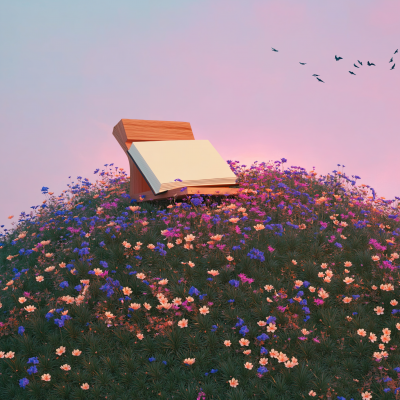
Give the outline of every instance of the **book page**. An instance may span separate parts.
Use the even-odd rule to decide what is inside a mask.
[[[156,193],[178,187],[204,185],[227,185],[236,183],[236,176],[226,162],[208,140],[179,140],[171,141],[133,142],[129,151],[136,154],[131,154],[143,174],[150,174],[146,180],[155,182],[153,189]],[[156,188],[157,180],[160,184],[160,188]],[[183,182],[175,181],[177,179]]]

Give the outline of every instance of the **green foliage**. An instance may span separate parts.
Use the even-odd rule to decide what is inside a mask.
[[[46,206],[32,217],[21,219],[14,229],[0,238],[1,303],[0,328],[0,399],[202,399],[199,393],[205,393],[206,399],[305,399],[313,389],[319,398],[359,397],[360,392],[369,390],[378,399],[394,398],[393,388],[400,386],[396,367],[400,366],[400,355],[397,343],[400,338],[399,304],[399,266],[397,237],[400,233],[399,218],[388,218],[394,211],[382,201],[369,201],[367,189],[346,186],[344,176],[337,174],[319,178],[294,168],[282,172],[276,167],[259,165],[245,171],[233,165],[241,189],[251,189],[234,197],[202,196],[204,206],[197,205],[193,198],[132,202],[127,194],[129,182],[123,172],[102,171],[101,181],[87,188],[83,182],[66,192],[64,200],[48,195]],[[37,372],[28,371],[34,364],[27,362],[33,357],[38,357]],[[266,358],[268,372],[262,372],[260,358]],[[388,343],[383,343],[383,329],[390,332]],[[24,389],[18,383],[25,377],[30,380]],[[255,249],[263,253],[255,258],[249,255]],[[42,379],[43,374],[51,374],[50,382]],[[377,306],[384,308],[383,314],[377,315]],[[81,388],[84,383],[89,383],[89,390]],[[255,230],[257,224],[263,225],[265,229]],[[370,337],[371,332],[378,337],[373,342]]]

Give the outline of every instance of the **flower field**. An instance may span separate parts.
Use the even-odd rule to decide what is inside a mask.
[[[129,201],[129,179],[123,170],[111,165],[94,172],[97,179],[94,183],[80,177],[58,196],[43,187],[44,202],[29,214],[22,213],[11,231],[3,230],[0,239],[0,399],[7,399],[308,399],[400,399],[400,260],[398,203],[378,198],[374,190],[337,170],[323,177],[299,167],[284,168],[286,159],[272,163],[254,163],[250,168],[228,160],[241,188],[237,196],[196,196],[158,201]]]

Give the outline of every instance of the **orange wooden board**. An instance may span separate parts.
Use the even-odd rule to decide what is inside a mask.
[[[156,196],[150,191],[152,190],[136,194],[130,196],[138,201],[146,201],[162,199],[173,197],[179,198],[184,197],[188,195],[198,194],[207,195],[221,195],[219,196],[228,195],[238,195],[239,188],[226,187],[206,186],[199,186],[195,187],[188,187],[181,191],[181,188],[171,190]],[[141,197],[146,196],[143,198]]]
[[[121,145],[124,143],[126,148],[123,149],[127,152],[132,142],[147,141],[183,140],[195,140],[190,124],[189,122],[166,121],[140,120],[123,119],[114,127],[113,133]]]
[[[128,150],[133,142],[146,141],[186,140],[195,140],[195,139],[189,122],[165,121],[145,120],[125,119],[121,119],[118,124],[114,127],[113,134],[116,139],[124,151],[128,158],[130,166],[130,195],[132,198],[135,194],[144,192],[151,191],[150,187],[128,154]]]

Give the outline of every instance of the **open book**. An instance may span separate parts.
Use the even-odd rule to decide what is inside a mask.
[[[231,169],[208,140],[171,140],[163,141],[133,142],[130,147],[128,153],[139,170],[142,174],[155,195],[174,189],[191,186],[231,186],[236,184],[236,176]]]

